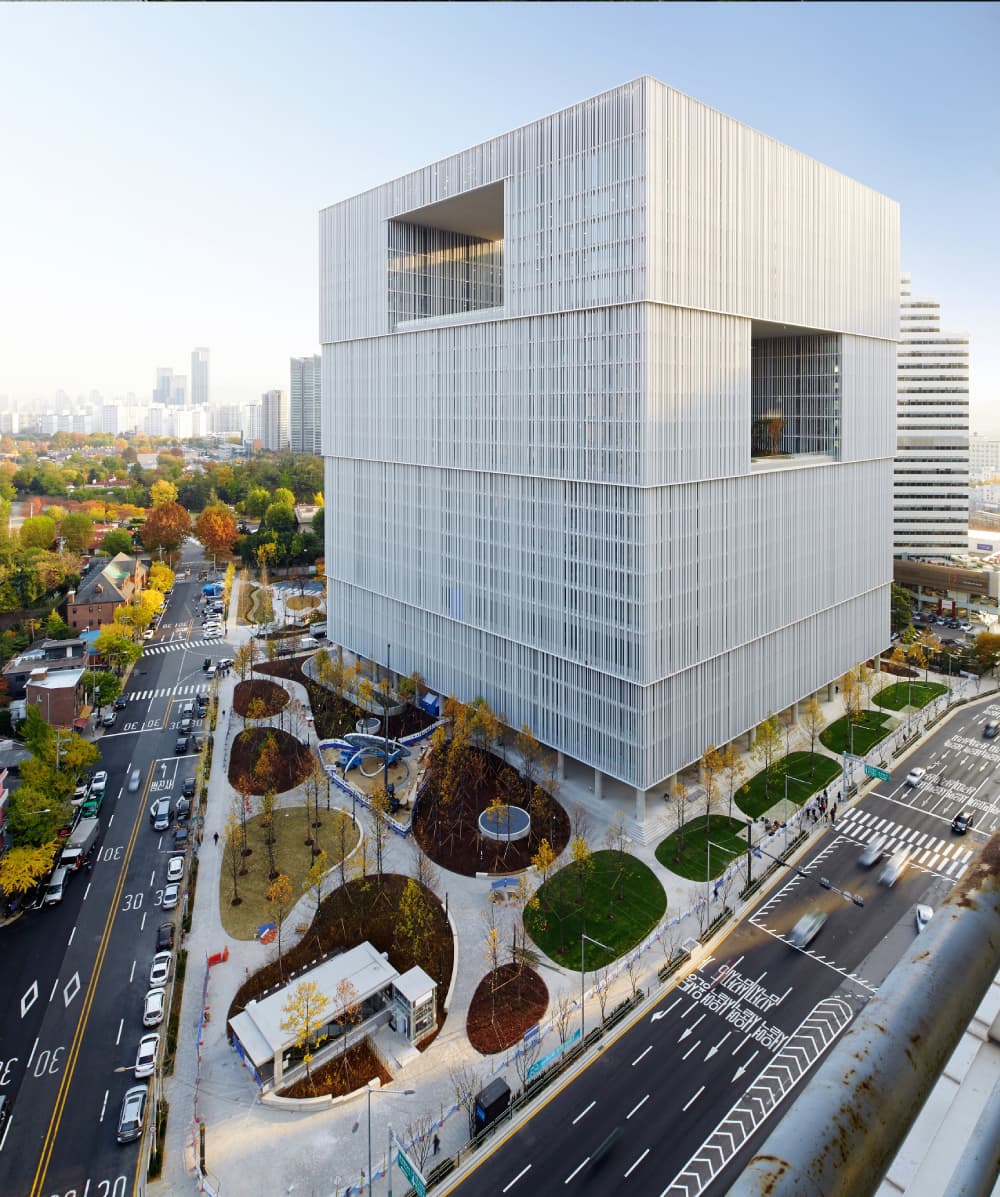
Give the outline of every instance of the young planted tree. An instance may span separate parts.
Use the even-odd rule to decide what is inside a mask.
[[[599,1004],[602,1025],[606,1016],[606,1008],[610,993],[610,987],[611,983],[609,970],[606,966],[596,974],[594,986],[594,992]]]
[[[465,1063],[448,1066],[448,1077],[457,1106],[465,1111],[471,1129],[473,1122],[473,1114],[476,1098],[483,1086],[485,1078],[483,1071]]]
[[[380,889],[383,873],[383,857],[386,841],[390,831],[388,820],[390,809],[388,794],[383,786],[379,785],[373,792],[370,799],[371,825],[371,836],[376,854],[376,867]]]
[[[247,704],[244,719],[244,729],[252,726],[256,726],[263,722],[268,716],[268,707],[264,700],[258,696],[254,696]]]
[[[314,1049],[328,1037],[321,1033],[329,1020],[330,999],[323,993],[315,981],[302,980],[290,991],[282,1007],[283,1018],[280,1024],[281,1030],[292,1036],[295,1047],[301,1051],[306,1070],[307,1085],[312,1089],[311,1062],[314,1057]],[[341,985],[350,985],[350,981],[342,981]],[[338,986],[338,1000],[340,995]]]
[[[778,718],[770,712],[763,722],[757,728],[751,747],[751,753],[754,758],[762,763],[764,771],[764,785],[765,803],[769,799],[772,768],[775,757],[781,746],[781,738]]]
[[[815,742],[825,724],[824,716],[821,705],[816,695],[811,695],[804,705],[801,714],[801,721],[810,738],[810,757],[815,758]],[[811,763],[811,776],[815,769],[814,758]]]
[[[539,843],[537,850],[531,860],[531,865],[538,875],[539,881],[539,887],[529,904],[532,909],[539,909],[542,913],[541,928],[545,929],[547,925],[544,916],[552,912],[553,907],[551,891],[552,887],[547,884],[551,878],[555,864],[556,858],[548,839],[543,837]]]
[[[594,870],[594,859],[586,839],[580,836],[575,836],[570,844],[573,872],[576,888],[576,904],[580,909],[582,921],[582,929],[586,931],[586,903],[587,893]],[[565,945],[561,937],[561,950],[565,952]]]
[[[292,900],[293,894],[291,882],[287,875],[281,873],[272,883],[265,892],[265,897],[268,903],[277,910],[277,949],[279,968],[283,977],[281,939],[282,925],[285,913]]]
[[[918,642],[914,642],[907,648],[907,656],[909,663],[918,670],[924,669],[926,679],[926,671],[929,664],[926,652],[922,644]]]
[[[342,1045],[341,1063],[344,1080],[348,1080],[348,1066],[347,1057],[351,1027],[361,1022],[362,1010],[358,997],[358,992],[353,983],[347,978],[343,978],[338,984],[333,1001],[332,1014],[334,1019],[340,1026]]]
[[[625,894],[624,883],[628,859],[626,850],[628,839],[625,816],[621,810],[617,810],[614,817],[605,834],[605,843],[608,849],[614,852],[617,857],[617,867],[615,881],[609,891],[609,918],[613,918],[613,896],[617,888],[619,901],[624,901]]]
[[[484,931],[483,950],[490,969],[489,977],[491,1004],[491,1020],[495,1020],[495,1013],[497,982],[497,971],[499,967],[502,944],[500,921],[497,904],[489,900],[481,916]]]
[[[562,991],[556,997],[553,1004],[552,1020],[560,1041],[560,1045],[565,1045],[569,1037],[570,1025],[573,1015],[574,998],[567,991]]]
[[[303,892],[313,891],[318,911],[322,900],[322,890],[328,871],[328,858],[325,850],[320,850],[316,856],[310,869],[307,873],[302,884]]]
[[[224,847],[224,861],[232,883],[232,897],[230,903],[233,907],[242,903],[238,890],[238,880],[240,875],[246,872],[243,863],[239,815],[234,808],[226,821]]]
[[[684,846],[684,830],[686,825],[689,794],[687,786],[678,778],[671,787],[669,791],[677,834],[675,856],[675,860],[680,861]]]
[[[234,657],[234,668],[241,681],[245,681],[252,670],[253,666],[255,641],[251,640],[236,650]]]
[[[404,1128],[407,1144],[407,1152],[415,1161],[419,1170],[423,1172],[431,1155],[433,1147],[435,1120],[433,1113],[425,1111],[418,1116],[407,1121]]]
[[[922,628],[919,637],[919,643],[924,651],[924,662],[925,684],[928,679],[929,666],[930,660],[940,654],[942,647],[942,640],[929,628]]]
[[[397,910],[394,934],[394,948],[405,957],[409,957],[416,965],[429,959],[434,937],[434,921],[427,895],[415,879],[409,878],[401,896]]]
[[[709,744],[703,753],[700,764],[702,775],[706,838],[709,832],[710,816],[716,804],[719,793],[720,777],[724,768],[722,756],[718,748],[713,744]]]
[[[269,880],[274,881],[279,875],[275,865],[274,855],[276,840],[276,822],[274,817],[276,794],[272,788],[264,791],[261,801],[261,823],[265,830],[265,841],[268,853],[269,872],[268,874]]]

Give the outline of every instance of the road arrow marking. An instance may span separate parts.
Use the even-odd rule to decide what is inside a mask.
[[[705,1057],[706,1061],[714,1056],[719,1051],[721,1047],[733,1032],[727,1032],[721,1041],[709,1049],[709,1050]]]
[[[736,1072],[733,1079],[734,1082],[740,1078],[747,1070],[759,1052],[759,1048],[747,1061],[747,1062],[739,1067]]]

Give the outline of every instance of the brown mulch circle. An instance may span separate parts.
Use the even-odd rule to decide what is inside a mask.
[[[289,701],[289,694],[285,689],[276,683],[263,679],[253,679],[238,682],[233,693],[233,709],[240,717],[246,717],[251,703],[257,698],[266,705],[262,717],[269,717],[278,713]]]
[[[525,785],[513,768],[489,752],[472,748],[469,755],[477,758],[470,773],[478,778],[477,784],[462,785],[454,797],[454,809],[439,812],[439,791],[431,757],[428,765],[426,785],[412,817],[413,833],[419,845],[430,859],[442,868],[466,876],[474,876],[477,872],[502,873],[526,870],[544,837],[558,857],[570,839],[570,821],[566,812],[556,799],[545,793],[542,801],[543,810],[531,810],[531,832],[523,839],[506,842],[480,836],[477,819],[496,797],[507,801]],[[526,794],[517,804],[530,810],[529,800]]]
[[[267,788],[272,788],[279,794],[294,788],[307,777],[315,759],[308,746],[302,744],[289,733],[279,728],[261,727],[242,731],[234,739],[231,750],[228,773],[229,780],[234,789],[239,789],[244,780],[250,783],[249,794],[263,794]],[[277,742],[278,749],[276,773],[269,779],[269,786],[254,777],[254,770],[264,744],[269,736],[273,736]]]
[[[416,956],[411,941],[397,939],[397,913],[404,890],[411,878],[397,874],[384,874],[382,878],[370,874],[338,887],[324,898],[308,931],[295,946],[284,952],[281,961],[271,961],[248,978],[238,990],[229,1008],[227,1021],[243,1010],[249,1001],[260,998],[276,986],[284,984],[290,974],[308,968],[335,953],[349,949],[366,940],[386,956],[393,967],[401,974],[417,964],[436,981],[437,987],[437,1019],[439,1028],[446,1016],[444,1006],[454,967],[454,944],[445,909],[435,893],[423,887],[431,934]],[[431,1043],[435,1035],[427,1035],[417,1046],[422,1051]]]
[[[311,1081],[303,1077],[287,1088],[279,1091],[280,1096],[292,1098],[307,1098],[328,1094],[335,1096],[352,1093],[377,1077],[384,1086],[394,1080],[371,1050],[366,1040],[348,1049],[346,1057],[340,1052],[318,1067],[311,1070]]]
[[[470,1005],[467,1020],[467,1035],[472,1046],[483,1055],[491,1055],[503,1051],[517,1043],[528,1029],[538,1023],[544,1015],[549,1003],[548,990],[541,976],[531,968],[514,964],[504,964],[484,977],[477,986]]]

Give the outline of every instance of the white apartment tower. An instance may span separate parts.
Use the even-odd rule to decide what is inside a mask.
[[[320,220],[320,293],[326,505],[338,513],[325,538],[330,640],[384,664],[387,641],[396,673],[419,670],[432,689],[467,701],[482,694],[513,728],[526,722],[566,767],[589,766],[597,795],[608,777],[633,790],[637,820],[679,769],[820,688],[888,642],[898,285],[898,207],[893,201],[646,76],[328,208]]]
[[[287,392],[279,390],[272,390],[262,394],[261,409],[261,436],[263,448],[272,451],[287,451],[289,447],[289,404]]]
[[[941,330],[939,300],[913,296],[910,276],[903,274],[900,287],[900,341],[897,354],[897,449],[894,470],[894,555],[901,557],[947,557],[968,552],[970,436],[969,431],[969,339],[967,333],[948,333]]]
[[[313,356],[290,359],[290,445],[292,452],[321,455],[321,356]]]
[[[208,348],[200,347],[193,350],[191,356],[191,403],[196,406],[208,404],[209,400],[209,368],[210,352]]]

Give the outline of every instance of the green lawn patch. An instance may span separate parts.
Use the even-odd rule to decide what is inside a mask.
[[[660,842],[654,853],[659,863],[674,873],[693,881],[703,881],[721,875],[732,859],[746,853],[745,822],[735,818],[731,824],[726,815],[711,815],[706,835],[704,814],[691,820]]]
[[[807,751],[796,751],[773,763],[769,770],[761,770],[736,792],[736,803],[740,810],[750,818],[757,818],[785,799],[785,778],[788,774],[788,803],[800,806],[814,794],[826,787],[841,771],[841,763],[821,753],[811,754]],[[859,742],[856,728],[855,739]]]
[[[269,878],[269,861],[262,816],[258,815],[247,820],[247,844],[253,853],[245,858],[248,874],[237,877],[238,905],[232,906],[233,881],[228,859],[224,857],[219,886],[220,914],[224,929],[234,939],[253,940],[257,926],[277,920],[277,910],[264,896],[272,883]],[[291,880],[293,905],[303,894],[303,883],[312,863],[311,848],[305,845],[307,823],[305,806],[279,809],[274,812],[276,841],[274,848],[275,868]],[[349,815],[339,810],[325,810],[320,808],[321,828],[313,829],[319,848],[327,853],[327,867],[332,870],[340,859],[342,842],[347,856],[358,843],[359,834]],[[339,870],[330,875],[323,892],[339,885]],[[201,850],[225,852],[222,841],[215,850],[206,843]]]
[[[648,866],[630,855],[611,850],[602,850],[591,854],[592,865],[581,893],[576,865],[568,865],[552,876],[541,886],[524,914],[525,927],[539,949],[557,963],[579,968],[582,931],[607,945],[611,952],[587,942],[585,960],[587,971],[605,966],[635,946],[662,918],[666,909],[666,896],[660,881]]]
[[[848,720],[846,716],[830,724],[820,735],[820,742],[829,749],[839,754],[847,751],[857,755],[864,755],[875,745],[887,737],[890,732],[891,717],[880,711],[867,709],[860,712],[853,722],[853,731],[849,730]]]
[[[911,682],[896,682],[885,687],[874,696],[873,702],[880,707],[898,711],[909,705],[922,709],[935,698],[947,692],[948,688],[945,684],[917,681]]]

